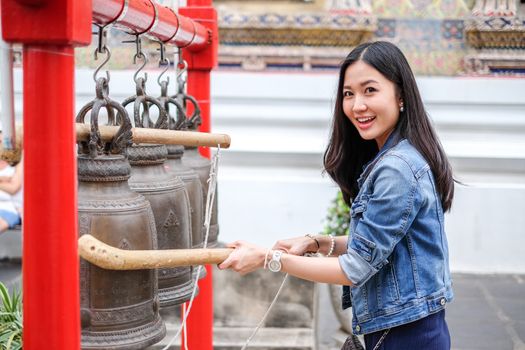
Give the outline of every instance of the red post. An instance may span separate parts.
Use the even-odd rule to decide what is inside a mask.
[[[74,350],[80,348],[79,288],[77,241],[77,189],[74,118],[74,46],[90,44],[92,14],[99,14],[104,19],[113,18],[109,12],[117,11],[115,20],[125,27],[129,26],[126,15],[132,16],[145,2],[116,0],[103,2],[94,0],[100,13],[94,11],[91,0],[1,0],[3,36],[6,42],[24,43],[24,214],[23,280],[24,296],[24,350],[52,349],[57,350]],[[204,123],[201,129],[209,132],[209,75],[217,60],[217,19],[210,0],[193,1],[184,11],[203,26],[195,25],[184,18],[178,18],[164,8],[158,8],[158,21],[153,19],[146,29],[151,35],[178,45],[185,45],[196,53],[188,53],[190,93],[194,95],[202,106]],[[201,283],[201,292],[189,321],[191,348],[202,350],[211,350],[213,316],[211,271],[208,266],[208,279]],[[138,11],[142,20],[154,12],[149,8]],[[125,3],[133,9],[123,13]],[[150,6],[158,6],[150,1]],[[132,21],[130,25],[140,25]]]
[[[202,124],[199,131],[210,132],[210,72],[217,64],[218,37],[217,16],[216,12],[212,6],[212,0],[188,0],[188,7],[179,9],[179,12],[210,29],[210,45],[202,51],[192,52],[191,49],[183,50],[184,58],[188,63],[188,93],[197,99],[202,113]],[[187,331],[188,345],[189,349],[213,350],[213,279],[211,265],[206,265],[207,276],[199,282],[200,293],[195,299],[189,316],[187,320]],[[201,154],[209,158],[210,154],[209,148],[200,148]],[[187,350],[182,343],[181,349]]]
[[[74,114],[74,49],[70,46],[45,46],[31,45],[24,48],[24,219],[23,274],[24,316],[24,349],[32,350],[43,349],[72,350],[80,348],[79,281],[77,243],[77,186],[74,124],[72,118]]]
[[[91,36],[91,2],[71,0],[1,0],[3,33],[5,41],[24,43],[24,222],[23,271],[24,319],[23,346],[25,350],[71,350],[80,349],[79,282],[77,242],[77,189],[74,118],[74,45],[90,44]]]

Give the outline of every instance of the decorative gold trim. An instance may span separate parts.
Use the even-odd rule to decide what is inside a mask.
[[[525,49],[525,20],[517,17],[475,17],[468,20],[465,31],[467,43],[475,48],[497,48],[504,49],[508,48],[517,49]]]
[[[354,46],[362,42],[367,35],[372,33],[370,30],[340,30],[318,29],[262,29],[252,28],[240,30],[236,29],[222,28],[220,31],[220,43],[234,45],[277,45],[275,46],[288,45],[325,46],[345,47]]]

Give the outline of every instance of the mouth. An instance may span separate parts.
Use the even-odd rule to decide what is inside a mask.
[[[370,127],[376,118],[375,116],[370,116],[372,117],[356,117],[355,119],[357,122],[358,127],[362,129],[366,129],[366,128]]]

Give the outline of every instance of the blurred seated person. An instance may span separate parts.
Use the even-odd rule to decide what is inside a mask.
[[[0,160],[0,233],[12,228],[21,223],[23,205],[22,207],[23,194],[22,192],[23,174],[22,159],[14,166],[4,160]]]

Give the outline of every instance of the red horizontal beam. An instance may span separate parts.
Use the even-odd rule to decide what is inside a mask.
[[[101,26],[111,24],[118,28],[134,34],[145,34],[154,39],[159,40],[167,44],[173,44],[180,48],[185,47],[193,51],[199,51],[211,44],[212,34],[210,30],[201,24],[187,17],[176,14],[172,9],[161,5],[152,0],[93,0],[93,22]]]

